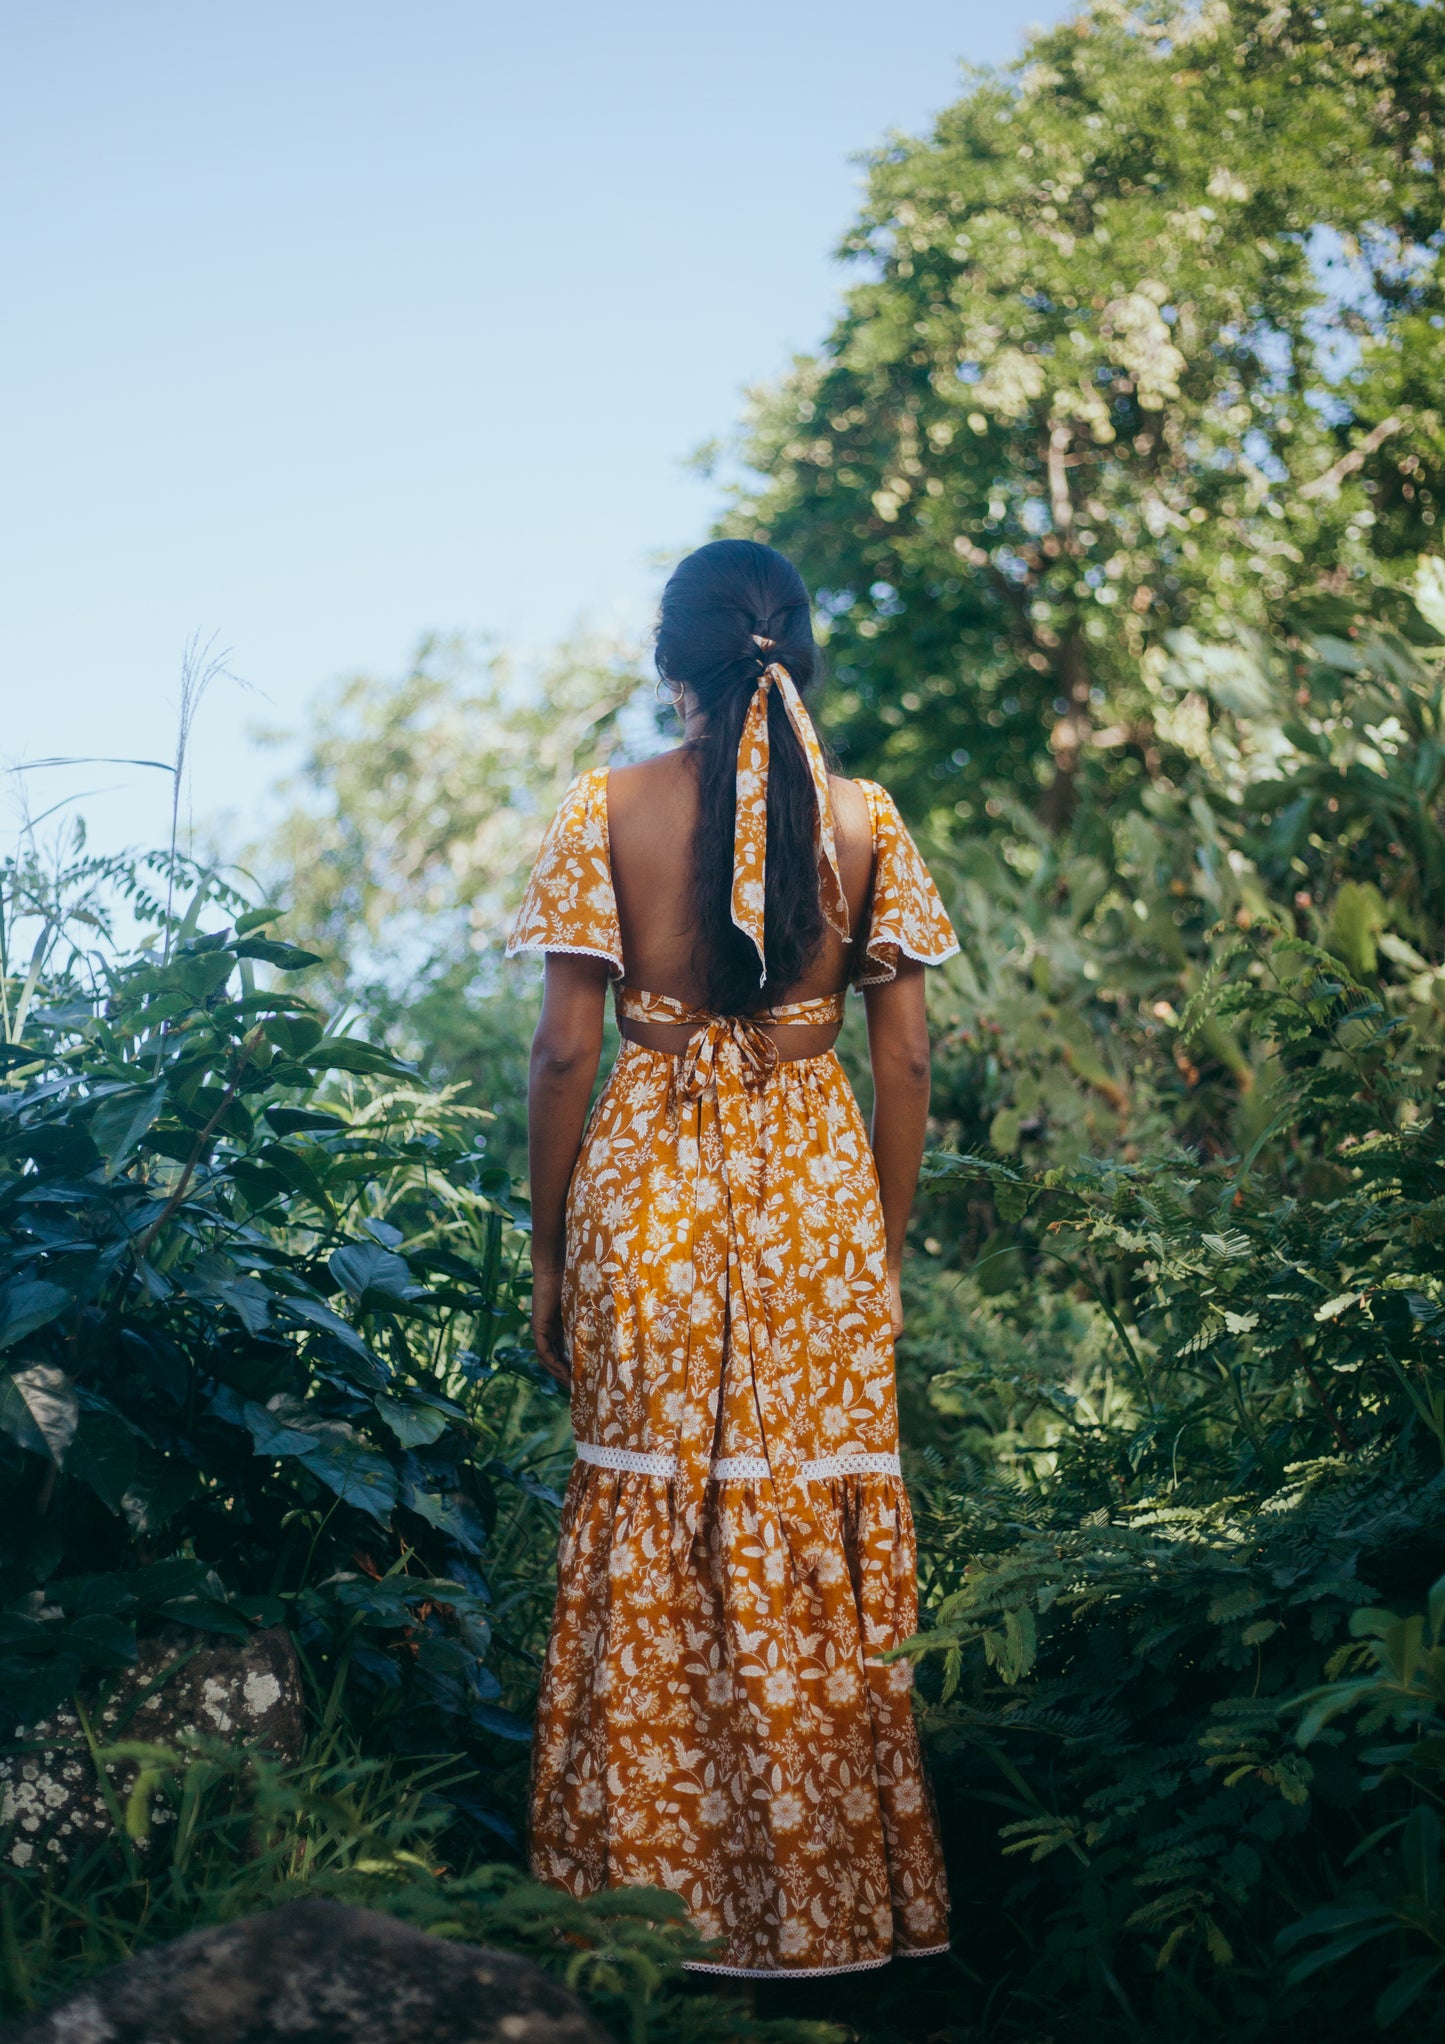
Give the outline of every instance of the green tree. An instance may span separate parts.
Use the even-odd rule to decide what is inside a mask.
[[[423,639],[408,672],[395,683],[354,676],[322,703],[308,736],[301,771],[282,788],[292,805],[256,860],[284,876],[292,926],[322,951],[338,985],[408,985],[462,952],[494,959],[546,823],[572,776],[607,759],[619,740],[619,717],[640,687],[636,649],[602,640],[565,643],[534,668],[456,637]]]
[[[324,958],[333,1003],[352,1003],[428,1075],[492,1110],[488,1156],[520,1173],[524,1168],[526,1059],[536,1002],[536,972],[503,964],[504,940],[542,831],[573,775],[608,759],[627,738],[646,744],[653,730],[650,695],[639,697],[640,663],[636,648],[602,640],[569,642],[532,667],[460,640],[427,639],[400,681],[353,678],[322,703],[281,825],[251,859],[265,874],[268,894],[289,904],[288,924]]]
[[[978,74],[926,139],[894,141],[873,159],[866,206],[842,247],[864,272],[828,345],[757,399],[739,451],[763,481],[741,491],[726,529],[767,538],[800,560],[828,620],[837,686],[830,725],[848,760],[880,770],[915,816],[946,809],[976,821],[982,784],[1010,783],[1059,827],[1088,765],[1116,790],[1155,775],[1177,755],[1165,650],[1179,628],[1233,650],[1286,615],[1298,593],[1379,573],[1404,580],[1437,537],[1445,452],[1439,255],[1445,29],[1439,0],[1329,0],[1323,5],[1217,0],[1195,7],[1106,1],[1039,37],[1007,71]]]

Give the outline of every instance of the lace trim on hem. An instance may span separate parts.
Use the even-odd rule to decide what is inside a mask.
[[[679,1470],[676,1457],[663,1453],[636,1451],[586,1442],[575,1443],[577,1461],[620,1473],[648,1475],[664,1479],[676,1478]],[[803,1462],[801,1473],[806,1481],[822,1481],[856,1475],[901,1476],[901,1465],[897,1453],[879,1452],[846,1454],[813,1459]],[[710,1481],[765,1480],[772,1474],[768,1462],[761,1456],[720,1457],[709,1469]]]
[[[837,1965],[807,1968],[768,1967],[752,1969],[698,1961],[683,1961],[684,1969],[738,1978],[815,1978],[845,1974],[880,1968],[896,1958],[935,1956],[948,1952],[951,1948],[950,1942],[926,1948],[900,1948],[880,1957]]]
[[[666,1454],[632,1451],[580,1442],[576,1444],[576,1460],[620,1473],[638,1474],[669,1478],[677,1474],[678,1465],[675,1457]]]
[[[874,1474],[893,1476],[902,1476],[899,1455],[889,1452],[876,1452],[824,1457],[808,1461],[802,1466],[806,1479],[824,1481],[847,1476]]]
[[[620,956],[598,947],[574,944],[561,944],[542,938],[523,940],[511,940],[505,948],[504,957],[508,959],[532,953],[554,953],[587,956],[602,960],[611,966],[615,975],[620,977],[625,969]]]
[[[853,983],[859,989],[890,983],[896,976],[897,964],[872,958],[872,947],[875,942],[892,946],[896,952],[926,966],[938,966],[961,952],[961,945],[957,940],[934,953],[926,953],[915,949],[900,939],[892,936],[870,938],[867,953],[867,965],[879,968],[876,972],[864,971]]]
[[[807,1968],[792,1968],[778,1967],[746,1968],[696,1961],[683,1961],[684,1969],[739,1979],[811,1979],[877,1969],[888,1964],[893,1954],[838,1965]]]
[[[765,1480],[772,1474],[766,1458],[759,1456],[737,1456],[716,1459],[712,1464],[709,1473],[711,1480],[719,1481],[734,1480]]]

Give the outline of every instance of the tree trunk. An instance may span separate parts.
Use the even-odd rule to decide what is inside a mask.
[[[1068,708],[1059,717],[1049,733],[1049,744],[1055,760],[1054,778],[1044,792],[1040,805],[1040,817],[1052,834],[1060,834],[1072,817],[1076,793],[1076,777],[1084,745],[1092,729],[1091,712],[1092,679],[1082,635],[1077,630],[1071,631],[1058,648],[1055,667]]]

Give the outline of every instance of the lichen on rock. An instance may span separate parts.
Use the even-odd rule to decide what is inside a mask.
[[[112,1809],[90,1748],[138,1739],[184,1752],[189,1735],[218,1739],[295,1761],[301,1749],[302,1701],[299,1668],[288,1632],[277,1626],[241,1640],[219,1640],[173,1628],[141,1641],[137,1660],[102,1691],[84,1700],[90,1739],[75,1709],[66,1708],[23,1730],[0,1760],[0,1837],[9,1837],[0,1851],[16,1868],[65,1864],[77,1846],[113,1830]],[[138,1773],[133,1761],[111,1760],[101,1763],[112,1799],[122,1807]],[[150,1813],[156,1826],[173,1822],[173,1811],[158,1796]]]
[[[607,2039],[576,1999],[534,1963],[513,1954],[442,1940],[381,1913],[305,1899],[235,1923],[213,1927],[152,1949],[90,1980],[75,1995],[0,2029],[0,2044],[268,2044],[279,2036],[327,2044],[607,2044]]]

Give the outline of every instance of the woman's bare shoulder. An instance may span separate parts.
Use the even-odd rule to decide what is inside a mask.
[[[677,747],[639,761],[611,765],[608,770],[609,795],[628,801],[644,795],[649,791],[676,780],[685,769],[686,756],[683,748]]]
[[[652,844],[660,833],[667,835],[690,829],[696,803],[696,783],[687,754],[680,748],[644,760],[611,768],[608,777],[608,813],[614,845]]]
[[[829,782],[837,827],[846,835],[854,834],[871,835],[871,810],[861,782],[830,773]]]

